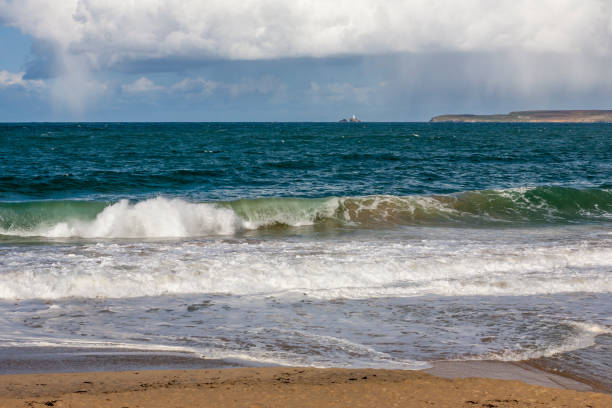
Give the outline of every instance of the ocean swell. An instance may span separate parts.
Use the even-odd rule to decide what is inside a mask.
[[[14,203],[0,203],[0,235],[21,236],[106,238],[144,238],[189,237],[216,235],[231,235],[247,230],[280,227],[299,227],[304,226],[372,228],[412,225],[427,226],[523,226],[547,224],[564,224],[592,222],[610,222],[612,218],[612,191],[605,189],[581,189],[558,187],[536,187],[500,190],[469,191],[450,195],[408,196],[395,196],[383,195],[360,197],[296,198],[274,198],[244,199],[230,202],[196,203],[174,198],[157,197],[138,202],[123,200],[113,203],[78,201],[49,201]]]

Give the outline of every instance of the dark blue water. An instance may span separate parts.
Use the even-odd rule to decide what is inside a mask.
[[[470,190],[500,189],[530,186],[552,186],[610,188],[612,181],[612,126],[607,124],[455,124],[399,123],[328,124],[250,123],[84,124],[5,124],[0,126],[0,201],[16,201],[42,199],[81,199],[114,200],[125,198],[143,198],[159,195],[209,201],[259,197],[320,197],[333,196],[446,194]]]

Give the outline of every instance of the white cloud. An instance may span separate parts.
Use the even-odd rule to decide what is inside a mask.
[[[108,91],[108,85],[97,80],[91,72],[87,61],[83,56],[68,54],[60,54],[58,60],[58,69],[60,69],[60,75],[56,78],[50,81],[50,92],[56,108],[66,109],[79,116],[83,114],[90,106],[95,104],[97,99]]]
[[[0,89],[4,88],[13,87],[18,87],[23,88],[27,90],[39,90],[45,87],[44,81],[40,80],[27,80],[23,79],[24,72],[14,73],[9,72],[3,69],[0,73]]]
[[[189,96],[208,96],[221,92],[229,95],[233,97],[251,93],[270,94],[278,96],[286,90],[286,85],[279,80],[271,76],[266,76],[259,78],[246,78],[234,83],[207,80],[201,77],[187,77],[169,86],[164,86],[157,84],[145,76],[143,76],[131,82],[120,86],[122,92],[129,94],[141,94],[153,92],[161,92],[178,95]]]
[[[446,54],[480,54],[517,56],[510,67],[503,68],[517,74],[506,82],[510,90],[523,86],[527,94],[552,77],[560,87],[594,87],[607,80],[607,72],[594,72],[592,61],[612,58],[612,0],[334,0],[132,0],[0,0],[0,22],[18,28],[43,43],[54,58],[40,60],[51,66],[52,74],[58,76],[51,93],[59,101],[74,109],[79,109],[105,90],[104,85],[95,81],[95,72],[133,68],[132,72],[147,68],[153,71],[156,64],[180,67],[183,61],[199,63],[213,59],[249,60],[303,57],[318,57],[404,53],[413,55]],[[170,86],[166,91],[208,95],[223,90],[232,95],[255,92],[281,94],[285,85],[263,80],[227,84],[191,78]],[[369,103],[376,93],[366,88],[339,83],[321,86],[319,94],[328,99],[351,98]],[[577,70],[567,75],[558,74],[556,66],[546,73],[537,61],[528,61],[529,55],[561,55]],[[162,91],[161,87],[143,76],[135,82],[121,87],[127,93]],[[499,74],[476,67],[473,75],[490,77],[492,89],[498,86]]]
[[[143,76],[131,83],[122,85],[121,88],[123,92],[128,93],[141,93],[159,91],[164,90],[165,88],[156,84],[148,78]]]
[[[608,54],[612,30],[612,4],[606,0],[465,0],[389,0],[385,1],[357,0],[295,0],[290,2],[281,0],[208,0],[159,0],[139,1],[109,0],[0,0],[0,14],[6,22],[37,38],[51,42],[64,52],[86,56],[91,65],[98,68],[110,67],[121,61],[179,57],[192,58],[256,59],[290,57],[319,57],[342,54],[366,54],[396,52],[523,50],[535,52],[580,52]]]

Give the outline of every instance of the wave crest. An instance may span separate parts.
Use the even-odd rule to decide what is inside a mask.
[[[0,204],[0,235],[26,236],[102,238],[144,238],[185,237],[235,234],[242,231],[282,226],[297,227],[311,225],[326,227],[348,226],[364,228],[410,225],[435,226],[469,226],[524,225],[558,223],[607,222],[612,221],[612,191],[604,189],[578,189],[559,187],[539,187],[499,190],[469,191],[452,195],[406,196],[329,197],[312,199],[298,198],[274,198],[246,199],[229,202],[205,203],[193,203],[182,200],[157,197],[134,203],[124,200],[111,204],[95,202],[61,201]]]
[[[220,208],[212,204],[199,203],[191,203],[178,199],[169,199],[158,197],[133,204],[126,200],[122,200],[106,207],[91,220],[83,219],[82,214],[72,214],[64,220],[54,223],[43,220],[37,225],[27,228],[12,228],[6,229],[2,232],[8,235],[58,237],[108,238],[130,238],[185,237],[215,234],[220,235],[233,234],[244,228],[244,222],[232,209]]]

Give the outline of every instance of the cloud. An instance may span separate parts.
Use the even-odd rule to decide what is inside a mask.
[[[209,81],[199,77],[197,78],[185,78],[171,86],[171,89],[173,92],[185,94],[197,94],[208,95],[212,94],[214,90],[220,86],[221,84],[213,81]]]
[[[321,99],[337,102],[350,102],[364,104],[378,103],[378,97],[390,83],[386,81],[382,81],[375,85],[363,86],[357,86],[347,82],[335,82],[322,85],[316,82],[311,82],[310,85],[309,93],[314,101],[321,101]]]
[[[32,59],[25,64],[24,80],[58,77],[51,84],[55,100],[78,111],[106,92],[105,85],[95,79],[98,73],[111,71],[135,73],[140,78],[119,88],[125,93],[140,94],[155,91],[196,96],[224,92],[234,97],[246,94],[282,95],[288,89],[283,81],[271,79],[278,76],[278,70],[258,74],[258,80],[217,78],[208,81],[190,71],[228,61],[272,61],[292,67],[287,61],[322,59],[326,61],[350,61],[351,68],[359,64],[359,58],[377,63],[381,56],[404,56],[389,77],[395,84],[381,90],[376,84],[387,79],[379,73],[390,69],[380,64],[363,70],[363,79],[325,76],[322,71],[302,72],[304,83],[317,82],[319,100],[377,103],[383,95],[399,94],[403,98],[412,98],[417,94],[431,100],[481,98],[488,95],[512,96],[545,100],[568,90],[578,94],[586,90],[609,89],[608,69],[600,69],[612,60],[612,3],[608,0],[393,0],[382,1],[362,0],[159,0],[137,1],[113,0],[0,0],[0,22],[17,28],[34,38]],[[175,72],[191,76],[163,89],[145,76],[153,72]],[[423,94],[429,77],[431,88]],[[478,94],[469,87],[478,83]],[[367,75],[380,77],[372,81]]]
[[[201,77],[187,77],[169,86],[158,85],[150,79],[144,76],[139,78],[132,82],[120,86],[122,92],[132,94],[141,94],[153,92],[164,92],[168,94],[188,96],[209,96],[215,93],[222,93],[234,97],[252,93],[280,95],[286,90],[286,85],[281,81],[269,75],[258,78],[244,78],[240,81],[236,82],[224,82],[207,80]]]
[[[128,93],[142,93],[160,91],[165,89],[165,88],[156,84],[148,78],[143,76],[131,83],[122,85],[121,88],[123,92]]]
[[[9,72],[3,69],[0,73],[0,89],[5,88],[13,87],[22,88],[26,90],[39,90],[43,89],[46,85],[44,81],[40,80],[30,80],[24,79],[24,72],[14,73]]]
[[[235,83],[226,83],[207,80],[201,77],[187,77],[169,86],[165,86],[157,84],[146,76],[142,76],[134,81],[120,86],[122,92],[130,94],[141,94],[155,92],[165,92],[177,95],[196,95],[207,96],[211,95],[216,91],[225,91],[233,96],[255,92],[264,93],[268,93],[279,90],[280,85],[268,77],[259,79],[250,79]]]
[[[103,2],[92,0],[0,0],[0,14],[4,21],[39,39],[52,42],[59,52],[85,56],[94,69],[107,69],[126,61],[158,60],[168,58],[199,59],[268,59],[292,57],[322,57],[347,54],[362,55],[401,52],[521,50],[535,52],[556,52],[609,54],[612,34],[611,5],[607,0],[499,0],[492,2],[488,0],[390,0],[382,2],[367,0],[297,0],[290,2],[279,0],[206,1],[166,0],[135,1],[107,0]]]

